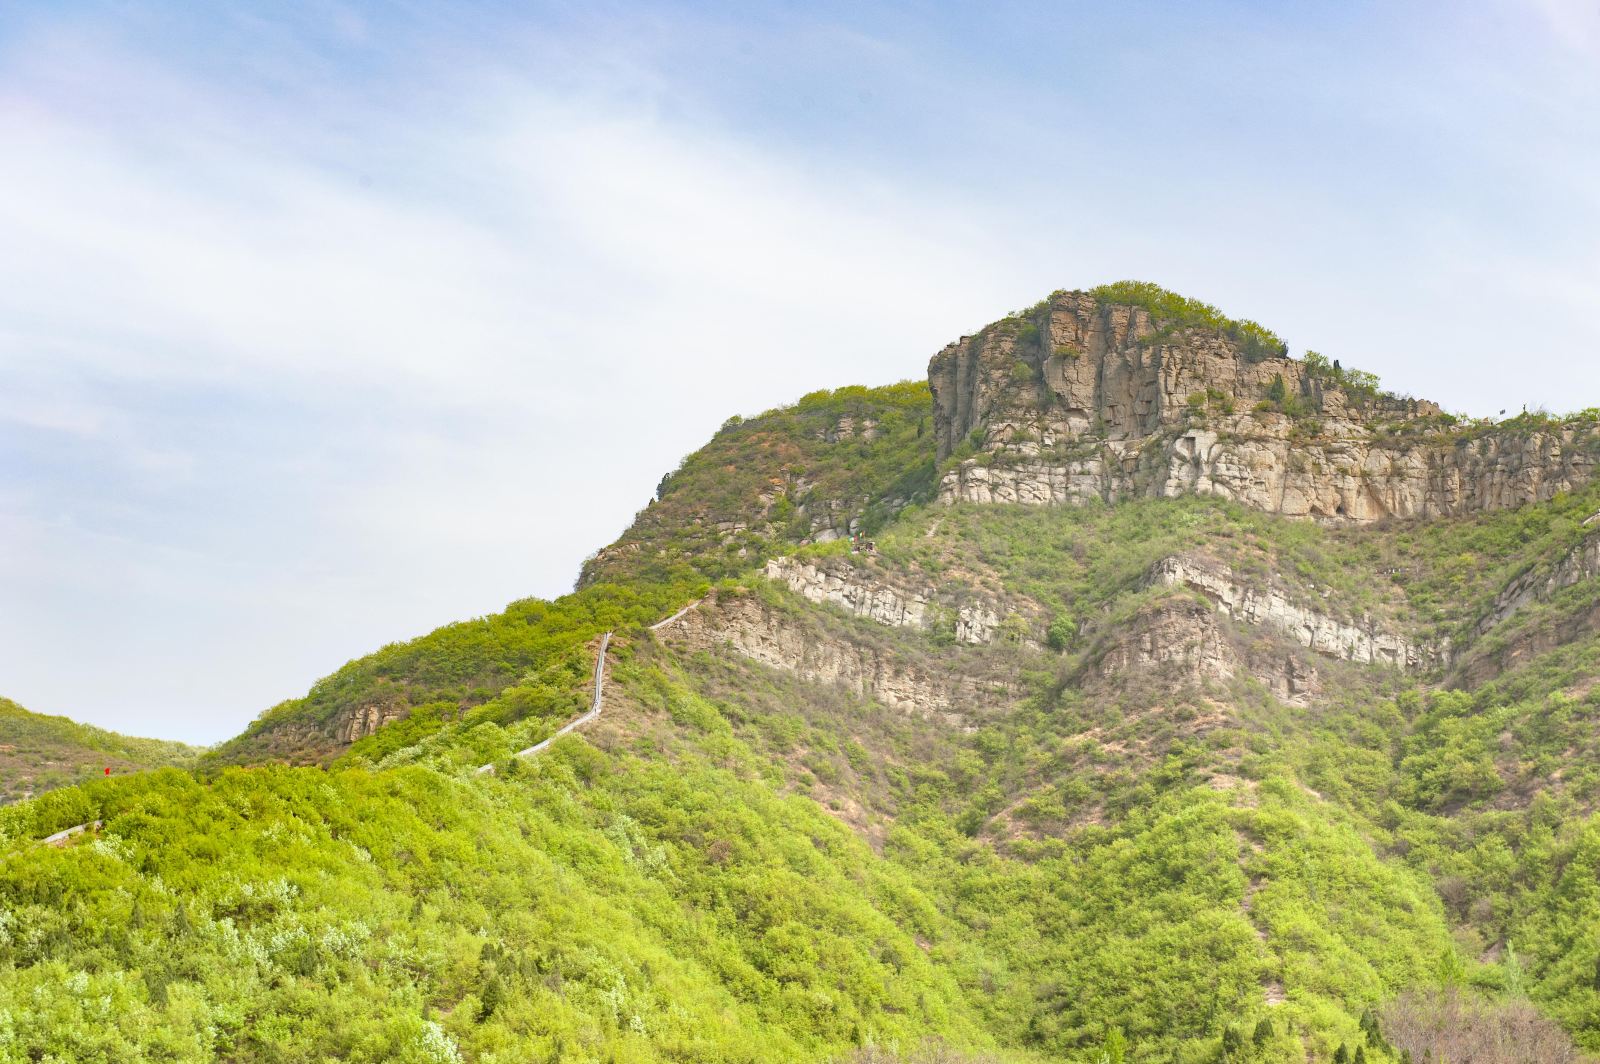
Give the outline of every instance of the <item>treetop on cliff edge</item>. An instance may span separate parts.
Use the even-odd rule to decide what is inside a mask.
[[[1227,334],[1240,343],[1247,358],[1253,362],[1272,357],[1287,357],[1288,345],[1275,333],[1255,321],[1229,318],[1213,305],[1181,295],[1150,282],[1126,280],[1096,287],[1089,292],[1101,303],[1136,306],[1146,309],[1154,319],[1165,324],[1211,328]]]

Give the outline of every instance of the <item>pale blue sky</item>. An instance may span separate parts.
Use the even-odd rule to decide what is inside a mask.
[[[1600,8],[1590,0],[1487,0],[1465,3],[903,4],[262,4],[8,3],[0,17],[0,692],[31,707],[137,733],[214,742],[353,656],[524,596],[567,591],[583,555],[616,536],[667,470],[732,413],[754,413],[820,387],[918,377],[941,344],[1052,290],[1129,277],[1154,280],[1272,325],[1291,342],[1381,373],[1387,384],[1477,415],[1534,403],[1562,409],[1600,404]]]

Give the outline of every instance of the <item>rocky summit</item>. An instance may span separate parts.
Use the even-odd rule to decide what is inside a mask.
[[[0,1060],[947,1062],[1568,1062],[1600,1049],[1600,411],[1473,420],[1385,391],[1376,377],[1308,350],[1297,357],[1270,329],[1145,283],[1054,294],[934,354],[926,381],[825,391],[725,425],[665,477],[630,527],[586,562],[572,594],[457,623],[353,661],[200,755],[71,731],[90,750],[130,750],[111,779],[38,769],[15,743],[0,767],[29,771],[0,815]]]
[[[1465,427],[1434,403],[1382,393],[1368,374],[1347,372],[1317,355],[1292,360],[1286,346],[1258,326],[1224,320],[1217,313],[1137,284],[1088,292],[1058,292],[1036,307],[949,345],[930,364],[939,457],[963,456],[940,480],[942,501],[1055,503],[1206,493],[1286,516],[1365,523],[1391,518],[1448,517],[1541,501],[1589,482],[1597,455],[1594,423]]]

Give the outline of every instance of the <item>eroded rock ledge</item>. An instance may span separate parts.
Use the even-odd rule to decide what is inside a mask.
[[[1411,640],[1371,622],[1353,625],[1301,604],[1284,591],[1273,587],[1263,588],[1241,582],[1220,562],[1192,556],[1175,556],[1161,560],[1150,570],[1150,583],[1186,587],[1202,594],[1222,614],[1240,622],[1274,629],[1308,649],[1327,656],[1363,664],[1389,665],[1412,671],[1430,670],[1446,663],[1447,651],[1431,644]]]
[[[912,660],[883,649],[832,636],[819,627],[763,603],[757,596],[745,594],[725,594],[709,599],[661,635],[668,644],[691,650],[731,650],[762,665],[790,672],[809,682],[837,684],[898,711],[968,729],[988,710],[1011,703],[1018,696],[1015,682],[984,679],[963,670],[958,662],[946,670],[936,669],[930,660]]]
[[[976,601],[944,606],[934,588],[908,588],[867,576],[845,562],[809,562],[786,556],[768,560],[765,575],[812,602],[832,604],[851,614],[888,626],[928,630],[945,621],[952,623],[956,641],[977,646],[992,641],[1001,626],[1000,605],[989,601]]]
[[[1491,607],[1475,626],[1475,635],[1482,636],[1527,606],[1548,600],[1561,591],[1586,580],[1600,577],[1600,530],[1591,533],[1558,562],[1552,570],[1531,570],[1514,579],[1500,593]]]
[[[1208,681],[1225,683],[1244,672],[1263,684],[1283,703],[1306,707],[1323,691],[1319,672],[1294,653],[1262,645],[1243,650],[1230,636],[1218,611],[1192,599],[1176,598],[1159,602],[1104,635],[1091,659],[1089,674],[1095,679],[1112,682],[1121,692],[1131,676],[1154,676],[1162,683],[1204,684]]]

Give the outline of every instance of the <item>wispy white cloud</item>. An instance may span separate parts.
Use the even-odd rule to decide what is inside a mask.
[[[529,593],[560,593],[586,553],[615,536],[666,470],[732,412],[755,412],[819,387],[913,377],[941,344],[1059,285],[1146,276],[1272,322],[1293,339],[1393,373],[1401,386],[1480,410],[1505,392],[1491,376],[1512,336],[1563,395],[1600,382],[1570,357],[1591,337],[1596,204],[1535,164],[1562,131],[1550,108],[1573,105],[1572,82],[1535,81],[1491,116],[1440,84],[1415,85],[1411,51],[1353,57],[1361,84],[1325,81],[1370,34],[1348,25],[1336,47],[1289,24],[1238,39],[1264,51],[1243,88],[1192,41],[1074,25],[1046,64],[1019,38],[977,40],[1008,20],[945,26],[785,16],[775,25],[680,25],[680,13],[585,14],[576,30],[529,20],[466,32],[432,24],[412,39],[350,5],[315,8],[316,41],[269,13],[229,7],[223,32],[168,47],[181,24],[43,18],[0,51],[0,446],[0,554],[0,638],[0,690],[27,703],[134,731],[218,739],[351,656]],[[1556,170],[1578,173],[1596,153],[1572,143]],[[1482,162],[1509,144],[1520,162],[1487,172]]]
[[[1600,6],[1589,0],[1518,0],[1539,19],[1557,42],[1575,54],[1591,59],[1600,58]]]
[[[182,86],[131,57],[75,55],[86,72],[117,71],[116,93],[162,101],[162,122],[131,129],[96,119],[70,92],[0,109],[0,245],[0,368],[30,388],[0,406],[14,430],[79,436],[35,472],[4,526],[10,593],[29,599],[31,620],[0,624],[0,677],[14,696],[125,728],[218,739],[346,657],[530,592],[557,593],[571,583],[579,558],[617,533],[663,472],[729,412],[766,406],[819,386],[913,375],[941,337],[982,322],[1016,290],[999,270],[973,284],[967,263],[997,257],[976,205],[807,178],[802,167],[699,130],[672,127],[646,109],[558,97],[518,77],[492,76],[468,91],[476,106],[435,125],[416,113],[365,115],[359,144],[283,146],[251,135],[248,108],[222,122],[213,85]],[[101,667],[62,674],[67,630],[93,642]],[[164,630],[162,664],[151,663],[152,623]],[[258,668],[263,638],[278,667]]]

